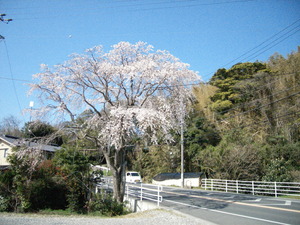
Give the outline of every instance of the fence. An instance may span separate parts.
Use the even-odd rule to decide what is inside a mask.
[[[126,190],[125,194],[127,195],[127,199],[129,196],[133,196],[138,198],[142,201],[144,199],[157,202],[157,206],[159,206],[160,202],[162,202],[163,198],[160,194],[160,193],[162,190],[162,186],[153,185],[149,185],[143,186],[143,183],[137,184],[132,184],[126,183]],[[148,188],[150,187],[155,187],[153,188]]]
[[[246,181],[232,180],[210,179],[203,179],[201,187],[205,189],[205,190],[220,191],[240,193],[258,195],[269,195],[277,197],[280,196],[300,196],[300,183],[294,182],[275,182],[253,181]]]

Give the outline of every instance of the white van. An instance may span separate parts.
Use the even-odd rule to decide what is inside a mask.
[[[134,171],[130,171],[126,172],[126,182],[131,183],[138,183],[142,182],[142,181],[141,177],[139,173]]]

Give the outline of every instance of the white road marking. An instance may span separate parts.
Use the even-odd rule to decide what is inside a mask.
[[[300,210],[291,209],[287,208],[281,208],[270,206],[265,205],[261,204],[256,204],[244,202],[234,201],[233,200],[221,199],[210,197],[205,196],[189,195],[184,194],[180,193],[164,191],[162,192],[169,193],[182,196],[192,197],[196,198],[205,199],[216,201],[224,202],[234,204],[240,205],[244,205],[254,207],[259,207],[269,209],[273,209],[283,211],[293,212],[300,213]]]
[[[286,205],[290,206],[291,205],[291,201],[285,201],[285,203],[279,204],[260,204],[263,205],[274,205],[281,206]]]
[[[233,195],[227,197],[223,197],[224,199],[228,199],[236,197]]]
[[[245,201],[252,202],[259,202],[263,199],[260,198],[256,198],[258,199],[251,200],[247,200]]]
[[[285,205],[291,205],[291,201],[287,201],[286,200]]]
[[[204,207],[200,207],[183,203],[170,200],[165,200],[163,201],[171,202],[177,204],[179,204],[191,207],[201,209],[209,210],[209,211],[221,213],[234,216],[241,217],[249,219],[261,221],[275,224],[286,225],[290,225],[292,224],[288,224],[280,222],[269,220],[264,219],[260,218],[254,217],[238,214],[226,212],[218,210],[209,209]]]

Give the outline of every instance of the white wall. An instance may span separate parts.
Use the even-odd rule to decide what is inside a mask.
[[[181,179],[169,179],[171,180],[159,181],[152,180],[152,183],[156,185],[160,185],[173,186],[177,186],[181,187]],[[184,186],[189,187],[199,187],[200,185],[200,179],[198,178],[185,178],[184,181]]]
[[[6,166],[11,164],[7,161],[7,156],[10,154],[11,154],[11,147],[5,143],[0,141],[0,166]],[[6,152],[6,154],[5,153],[5,149],[9,149]],[[6,157],[4,157],[4,153],[6,156]]]

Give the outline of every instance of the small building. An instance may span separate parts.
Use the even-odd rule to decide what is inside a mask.
[[[45,159],[47,159],[51,158],[56,150],[60,149],[60,147],[56,146],[43,144],[12,136],[6,135],[2,136],[0,136],[0,170],[2,170],[8,168],[10,164],[7,160],[8,155],[12,153],[12,148],[15,147],[19,147],[26,146],[37,149],[43,151],[43,153],[45,157]]]
[[[182,183],[181,178],[181,173],[162,173],[157,175],[153,178],[152,183],[156,185],[176,186],[178,186],[180,187]],[[201,179],[204,178],[205,178],[205,174],[200,172],[190,172],[188,173],[184,173],[184,186],[189,187],[200,187],[201,185]]]

